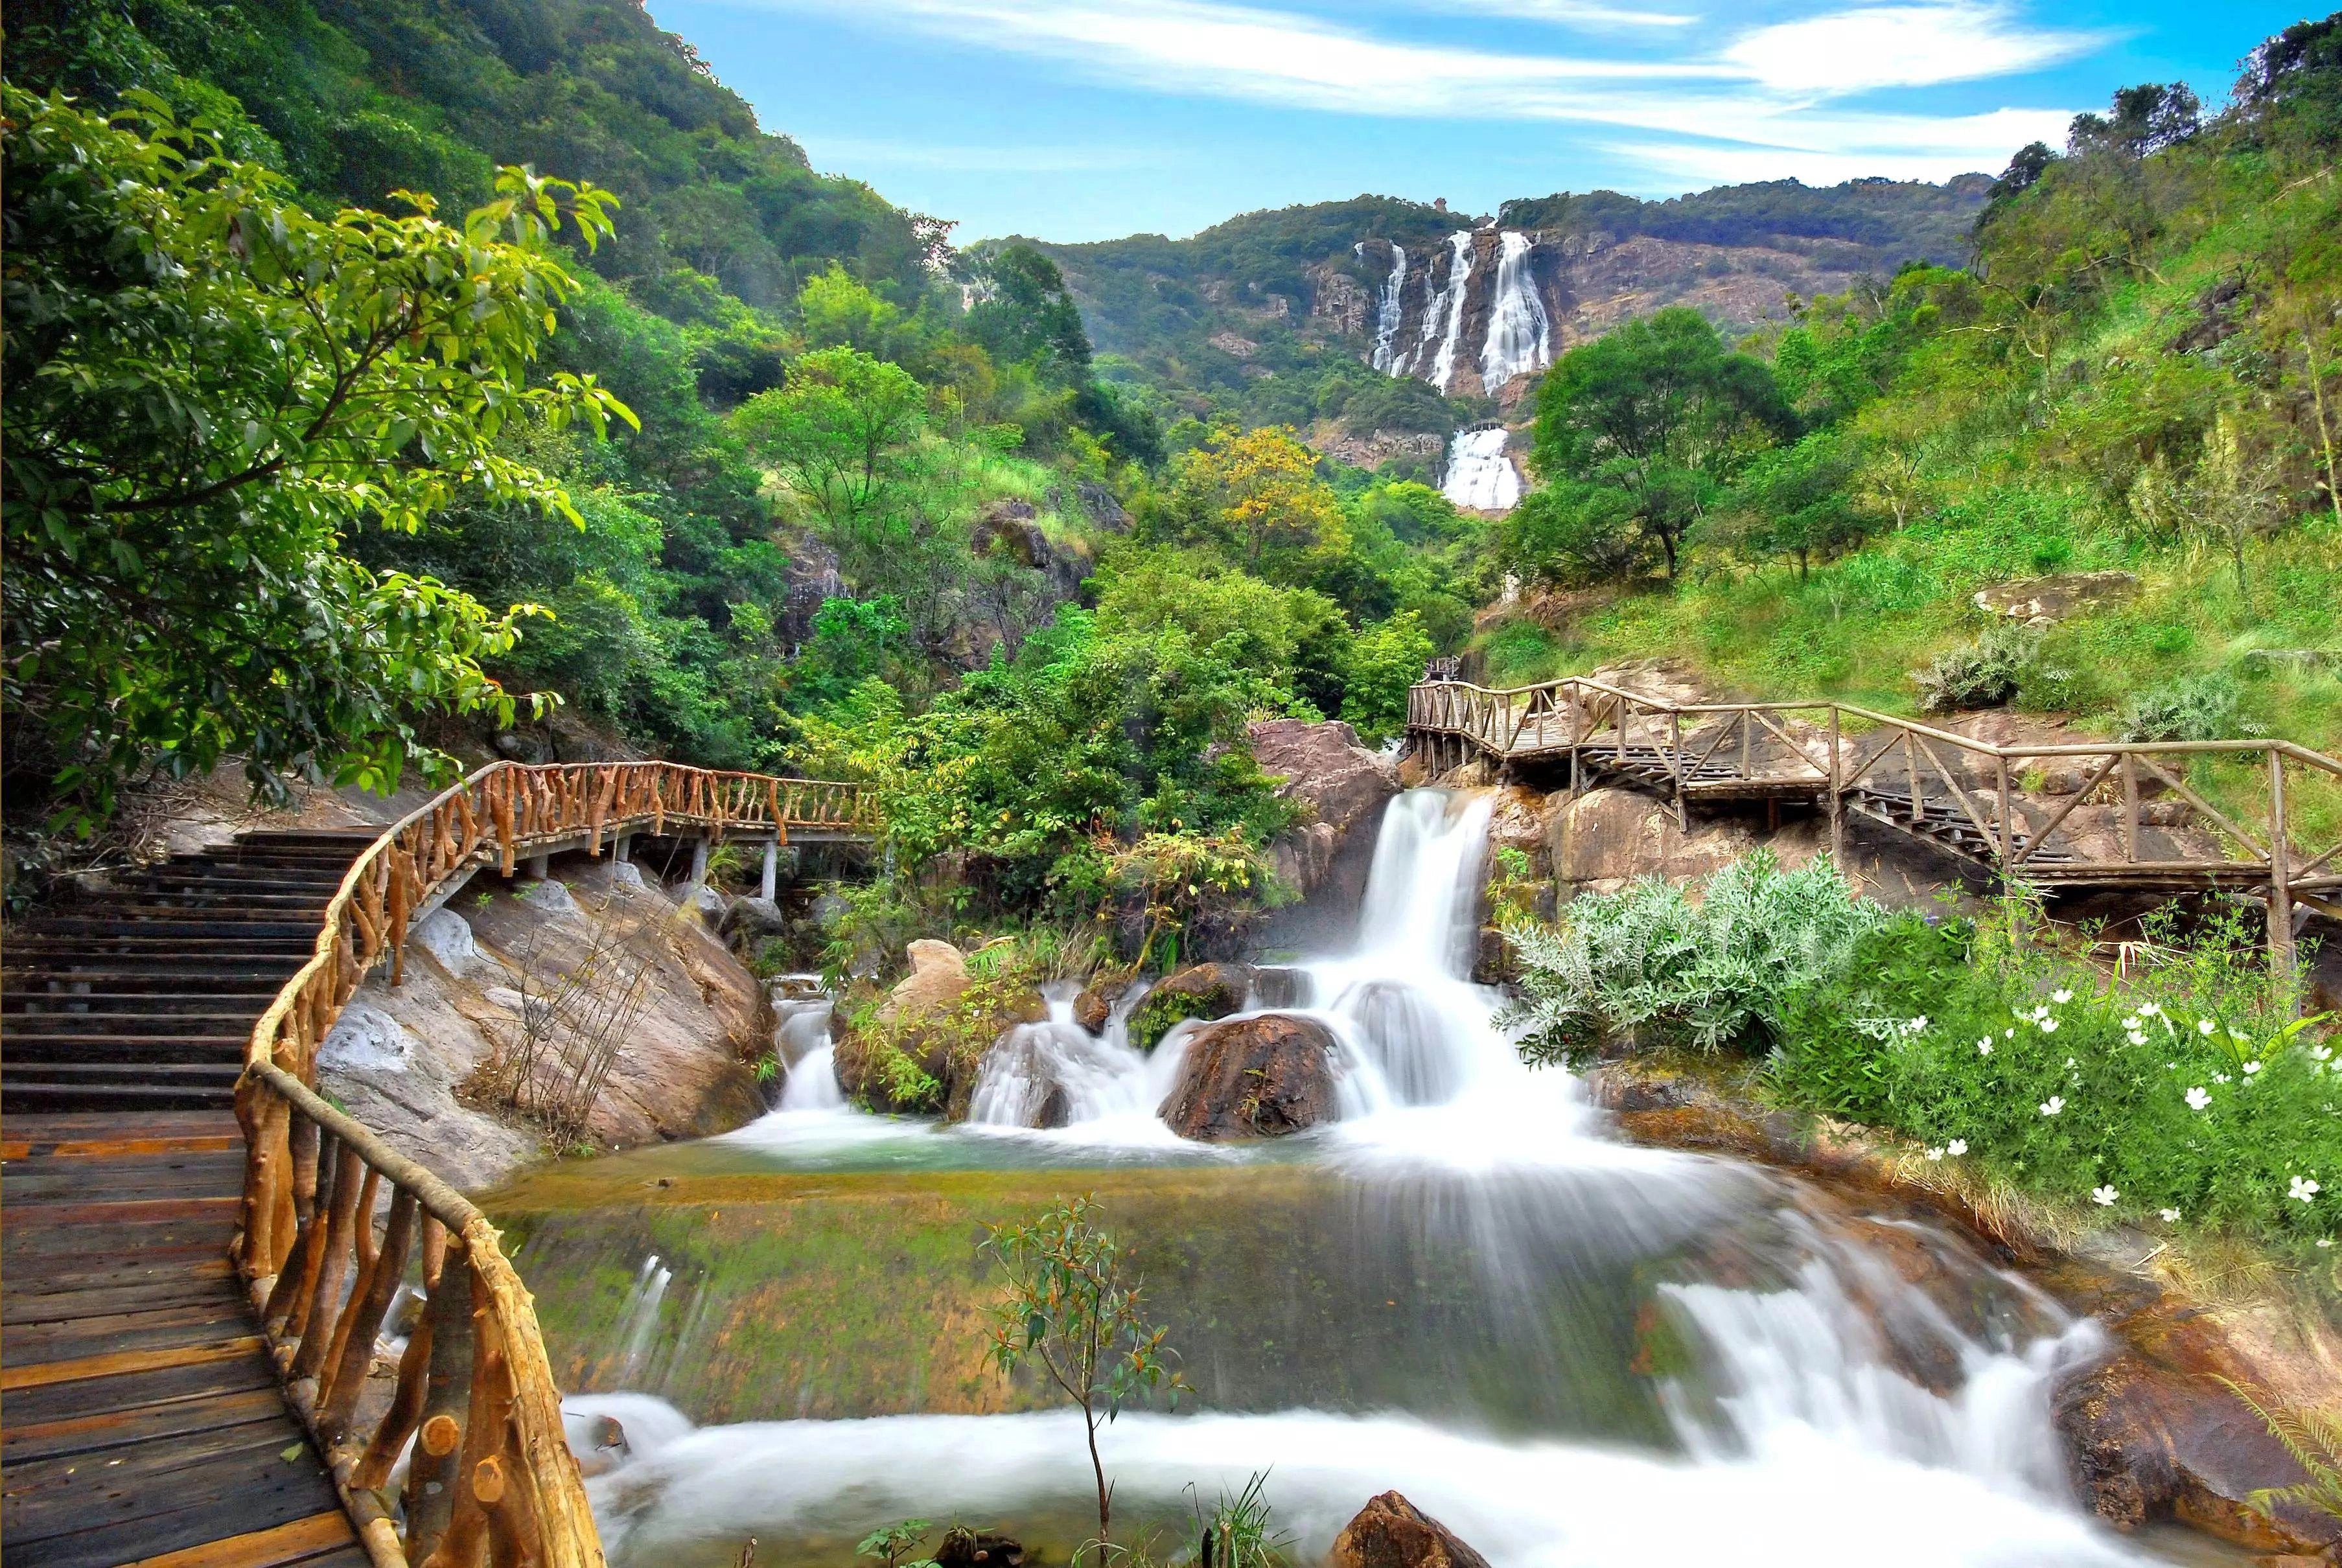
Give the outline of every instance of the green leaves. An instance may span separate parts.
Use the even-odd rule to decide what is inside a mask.
[[[496,444],[515,419],[556,432],[581,416],[598,434],[632,413],[589,375],[535,376],[554,308],[578,286],[548,244],[570,227],[591,247],[612,232],[610,194],[514,168],[498,175],[496,199],[454,227],[435,217],[429,196],[402,196],[406,216],[348,208],[324,218],[305,210],[282,175],[228,157],[205,127],[177,125],[161,100],[134,91],[109,118],[9,87],[5,96],[5,469],[0,474],[12,578],[6,609],[7,708],[43,736],[67,825],[86,830],[105,816],[122,783],[152,768],[188,774],[239,753],[259,788],[285,771],[387,786],[413,764],[436,774],[450,765],[411,728],[423,710],[485,711],[508,723],[515,704],[479,663],[511,648],[524,609],[499,615],[436,581],[367,573],[341,552],[345,535],[365,528],[410,532],[460,495],[576,517],[561,486]]]

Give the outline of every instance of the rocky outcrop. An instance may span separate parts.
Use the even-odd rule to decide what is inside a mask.
[[[1324,1026],[1310,1019],[1286,1014],[1266,1014],[1211,1024],[1187,1041],[1179,1081],[1160,1109],[1165,1122],[1180,1136],[1211,1143],[1280,1135],[1305,1129],[1330,1117],[1335,1110],[1334,1038]]]
[[[950,944],[929,938],[910,942],[906,951],[911,972],[893,986],[877,1008],[876,1018],[883,1024],[915,1024],[935,1019],[960,999],[970,983],[964,953]]]
[[[1241,1009],[1251,989],[1252,971],[1240,964],[1213,963],[1195,965],[1176,972],[1151,989],[1132,1012],[1126,1026],[1130,1045],[1142,1052],[1151,1051],[1166,1033],[1178,1023],[1195,1019],[1217,1020]]]
[[[1280,835],[1270,850],[1278,873],[1306,897],[1326,886],[1354,829],[1377,820],[1380,810],[1399,789],[1396,767],[1390,760],[1363,745],[1348,724],[1275,718],[1253,723],[1247,730],[1255,757],[1265,772],[1279,777],[1278,795],[1304,804],[1309,820]]]
[[[946,942],[925,939],[909,943],[906,953],[912,970],[866,1014],[842,1007],[833,1014],[834,1060],[840,1088],[849,1096],[876,1109],[897,1112],[941,1111],[950,1121],[966,1118],[986,1056],[1011,1026],[1046,1018],[1046,1004],[1037,993],[995,986],[977,988],[961,951]]]
[[[1309,315],[1330,323],[1336,332],[1353,335],[1370,332],[1375,315],[1376,300],[1366,286],[1339,265],[1327,264],[1307,270],[1312,287]]]
[[[1400,1493],[1391,1490],[1370,1500],[1336,1536],[1327,1559],[1331,1568],[1489,1568],[1484,1557],[1437,1521],[1417,1509]]]
[[[2129,598],[2137,592],[2138,581],[2135,574],[2118,570],[2054,574],[1997,584],[1978,591],[1973,597],[1977,607],[1986,613],[2043,627],[2078,614]]]
[[[552,880],[480,887],[415,924],[399,986],[380,969],[355,994],[319,1052],[320,1085],[390,1143],[464,1189],[492,1185],[542,1153],[534,1129],[481,1106],[465,1088],[519,1029],[524,1014],[596,952],[638,954],[646,966],[643,1009],[628,1028],[586,1133],[596,1145],[612,1148],[727,1131],[763,1114],[763,1094],[744,1063],[768,1037],[769,1019],[756,978],[695,920],[626,867],[576,856],[556,861]]]

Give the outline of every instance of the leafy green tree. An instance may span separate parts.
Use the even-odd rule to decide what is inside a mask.
[[[1176,1353],[1166,1343],[1166,1330],[1149,1322],[1139,1283],[1130,1272],[1120,1243],[1099,1224],[1095,1199],[1086,1195],[1060,1201],[1028,1222],[992,1224],[985,1243],[1006,1281],[1002,1297],[992,1308],[991,1357],[1003,1374],[1035,1364],[1062,1395],[1082,1411],[1096,1485],[1099,1528],[1096,1545],[1100,1567],[1110,1560],[1112,1493],[1097,1447],[1098,1427],[1116,1419],[1125,1403],[1161,1387],[1174,1404],[1188,1385],[1168,1363]]]
[[[1876,525],[1857,498],[1856,484],[1862,456],[1859,444],[1834,431],[1822,431],[1790,445],[1762,454],[1749,464],[1719,520],[1719,534],[1743,554],[1756,559],[1785,556],[1795,562],[1801,580],[1807,577],[1816,556],[1826,561],[1858,545]]]
[[[1676,573],[1683,538],[1739,462],[1795,425],[1768,366],[1752,356],[1726,350],[1712,325],[1689,307],[1670,307],[1568,352],[1548,372],[1539,394],[1533,462],[1546,478],[1595,484],[1626,494],[1639,530],[1659,552],[1670,578]]]
[[[853,347],[837,346],[806,354],[792,366],[786,385],[752,397],[733,417],[732,426],[754,454],[769,463],[794,492],[818,513],[834,536],[848,541],[886,519],[912,473],[908,449],[926,424],[926,391],[906,370]]]
[[[968,332],[1001,363],[1027,365],[1058,385],[1076,385],[1087,382],[1093,351],[1077,307],[1056,263],[1029,245],[1014,242],[982,260],[974,270],[984,296],[967,313]]]
[[[1632,494],[1622,488],[1561,479],[1532,492],[1497,524],[1497,555],[1503,565],[1527,580],[1576,588],[1639,576],[1650,570],[1656,556],[1649,536],[1640,525]]]
[[[1402,611],[1380,624],[1361,632],[1351,644],[1346,666],[1342,715],[1368,744],[1377,744],[1406,729],[1407,690],[1424,677],[1426,666],[1435,651],[1435,644],[1414,612]]]
[[[153,768],[184,776],[240,754],[255,789],[272,789],[286,769],[387,790],[412,764],[436,776],[453,764],[415,736],[419,710],[485,711],[508,723],[514,701],[481,665],[512,648],[525,606],[500,614],[436,581],[370,571],[343,552],[345,534],[361,528],[407,531],[459,497],[577,515],[563,486],[498,441],[519,420],[548,428],[635,416],[589,375],[532,373],[574,279],[545,242],[568,219],[589,246],[612,232],[607,194],[511,169],[498,175],[498,199],[451,225],[421,196],[405,217],[351,209],[318,217],[276,173],[226,155],[210,132],[176,124],[162,100],[142,93],[113,117],[5,89],[5,468],[6,707],[48,752],[12,757],[12,771],[42,774],[84,831],[108,814],[122,784]]]

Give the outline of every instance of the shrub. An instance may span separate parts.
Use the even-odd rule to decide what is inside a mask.
[[[2261,727],[2244,718],[2239,708],[2240,691],[2236,681],[2224,673],[2213,672],[2181,678],[2134,696],[2124,707],[2120,720],[2120,737],[2127,741],[2202,741],[2249,737],[2264,733]]]
[[[1556,925],[1513,924],[1505,933],[1520,964],[1523,998],[1502,1020],[1521,1029],[1521,1052],[1532,1062],[1580,1060],[1607,1034],[1638,1044],[1686,1044],[1704,1052],[1760,1045],[1775,1034],[1788,997],[1800,987],[1839,972],[1857,939],[1887,920],[1880,906],[1858,897],[1826,859],[1785,872],[1769,852],[1760,850],[1713,874],[1698,891],[1646,877],[1618,894],[1583,895],[1566,906]]]
[[[1924,669],[1914,673],[1924,711],[1939,713],[2000,706],[2015,698],[2039,654],[2042,634],[2032,628],[2006,622],[1994,624],[1968,646],[1941,653]]]

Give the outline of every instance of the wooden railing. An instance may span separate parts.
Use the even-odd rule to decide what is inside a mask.
[[[2285,741],[2266,739],[1997,745],[1907,718],[1837,702],[1676,704],[1582,676],[1496,690],[1454,681],[1426,681],[1409,690],[1409,737],[1450,748],[1440,763],[1473,751],[1509,764],[1567,761],[1573,791],[1583,787],[1588,764],[1671,790],[1680,821],[1691,800],[1810,798],[1828,814],[1833,852],[1842,852],[1845,816],[1857,814],[1970,856],[2007,879],[2074,886],[2233,887],[2267,891],[2272,952],[2291,965],[2293,904],[2303,898],[2327,904],[2342,884],[2342,840],[2320,849],[2296,844],[2297,781],[2310,774],[2342,779],[2342,762]],[[2203,759],[2242,765],[2223,789],[2190,778],[2190,766]],[[2034,775],[2055,787],[2028,801],[2025,784]],[[2142,803],[2157,794],[2177,804],[2160,809]]]
[[[596,854],[612,834],[641,829],[787,837],[792,829],[836,834],[873,832],[872,804],[858,785],[640,763],[526,765],[506,763],[482,769],[396,824],[357,856],[328,905],[313,957],[284,987],[253,1029],[235,1100],[247,1146],[242,1223],[233,1249],[295,1408],[308,1423],[376,1568],[597,1567],[603,1561],[528,1293],[497,1247],[496,1233],[471,1203],[315,1094],[316,1051],[366,973],[387,959],[395,976],[410,922],[475,870],[575,844]],[[377,1365],[377,1342],[406,1290],[419,1292],[420,1305],[395,1364]],[[388,1489],[404,1455],[407,1472],[397,1501]]]

